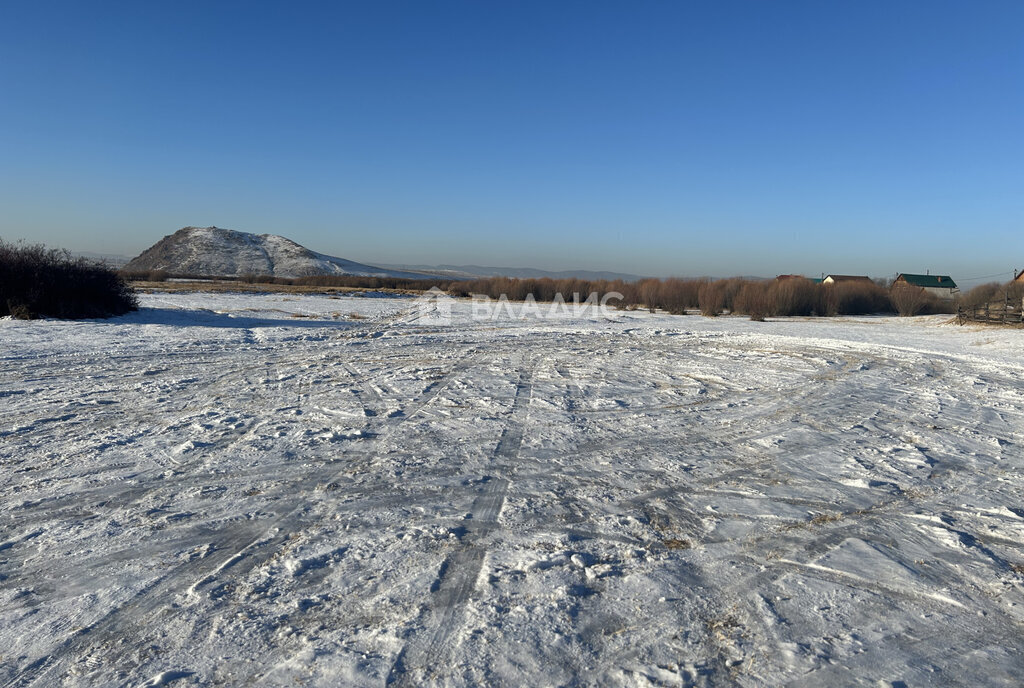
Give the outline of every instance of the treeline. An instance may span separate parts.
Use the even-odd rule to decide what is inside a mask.
[[[39,244],[11,244],[0,239],[0,316],[11,316],[21,319],[32,319],[40,317],[69,318],[98,318],[124,314],[138,307],[134,293],[121,277],[110,269],[83,258],[74,258],[65,250],[51,249]]]
[[[755,281],[740,279],[719,280],[708,283],[700,295],[699,309],[703,315],[713,316],[726,312],[748,315],[756,321],[771,316],[824,316],[894,313],[889,291],[880,285],[866,281],[853,281],[830,284],[816,283],[804,278],[789,278],[782,280]]]
[[[1005,284],[994,282],[976,286],[962,296],[960,304],[966,309],[982,307],[988,304],[996,304],[1009,301],[1019,303],[1024,296],[1024,282],[1018,281],[1013,281]]]
[[[553,301],[559,293],[566,302],[571,302],[575,293],[583,301],[592,293],[600,298],[617,291],[623,298],[610,303],[623,309],[650,308],[681,315],[693,309],[712,317],[727,313],[747,315],[758,321],[766,317],[856,315],[899,312],[908,315],[953,311],[940,300],[921,291],[913,304],[907,305],[897,297],[903,294],[899,288],[894,292],[878,284],[865,281],[853,281],[827,285],[800,278],[779,280],[721,279],[644,279],[637,282],[503,278],[499,277],[452,283],[450,293],[458,296],[483,295],[497,299],[503,295],[512,300],[523,300],[530,297],[538,301]]]
[[[122,273],[126,278],[157,281],[174,278],[231,280],[244,283],[330,288],[381,289],[421,291],[437,288],[455,297],[483,296],[520,301],[530,298],[539,302],[552,302],[559,298],[570,304],[577,297],[582,303],[594,294],[600,302],[607,294],[618,293],[623,298],[610,301],[609,305],[626,309],[647,308],[681,315],[696,309],[704,315],[741,314],[760,321],[766,317],[857,315],[896,313],[906,316],[955,312],[955,302],[940,299],[917,287],[899,286],[891,288],[869,281],[844,281],[827,285],[798,277],[770,280],[755,280],[740,278],[717,279],[651,278],[638,281],[492,277],[467,280],[456,280],[447,278],[425,279],[343,275],[328,275],[286,278],[263,275],[247,275],[231,278],[176,274],[159,271]]]

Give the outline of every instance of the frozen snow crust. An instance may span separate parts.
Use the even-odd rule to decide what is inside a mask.
[[[626,312],[603,318],[473,320],[468,302],[455,302],[450,326],[422,320],[412,300],[290,295],[143,294],[141,311],[106,322],[0,321],[0,686],[262,685],[285,686],[482,685],[1011,686],[1024,674],[1024,362],[1019,331],[959,328],[932,317],[752,321]]]

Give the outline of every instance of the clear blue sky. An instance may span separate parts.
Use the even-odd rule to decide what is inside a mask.
[[[841,272],[878,275],[930,269],[964,279],[1024,268],[1024,2],[921,1],[493,2],[51,2],[5,2],[0,28],[0,236],[130,256],[186,224],[284,234],[316,250],[366,262],[464,263],[620,270],[644,274],[712,275]]]

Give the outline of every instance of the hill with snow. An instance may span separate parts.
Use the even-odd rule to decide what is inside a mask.
[[[316,275],[345,275],[414,278],[434,277],[435,275],[376,267],[316,252],[282,236],[267,234],[259,235],[215,227],[186,227],[165,237],[126,264],[124,269],[130,271],[164,270],[173,274],[205,275],[214,276],[271,275],[277,277],[298,277]]]

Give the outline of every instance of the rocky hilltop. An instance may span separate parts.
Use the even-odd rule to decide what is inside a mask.
[[[419,278],[432,276],[420,273],[401,271],[371,266],[315,252],[285,237],[268,234],[259,235],[215,227],[185,227],[159,241],[123,266],[126,271],[164,270],[173,274],[216,276],[269,275],[277,277],[297,277],[315,275],[348,275]]]

